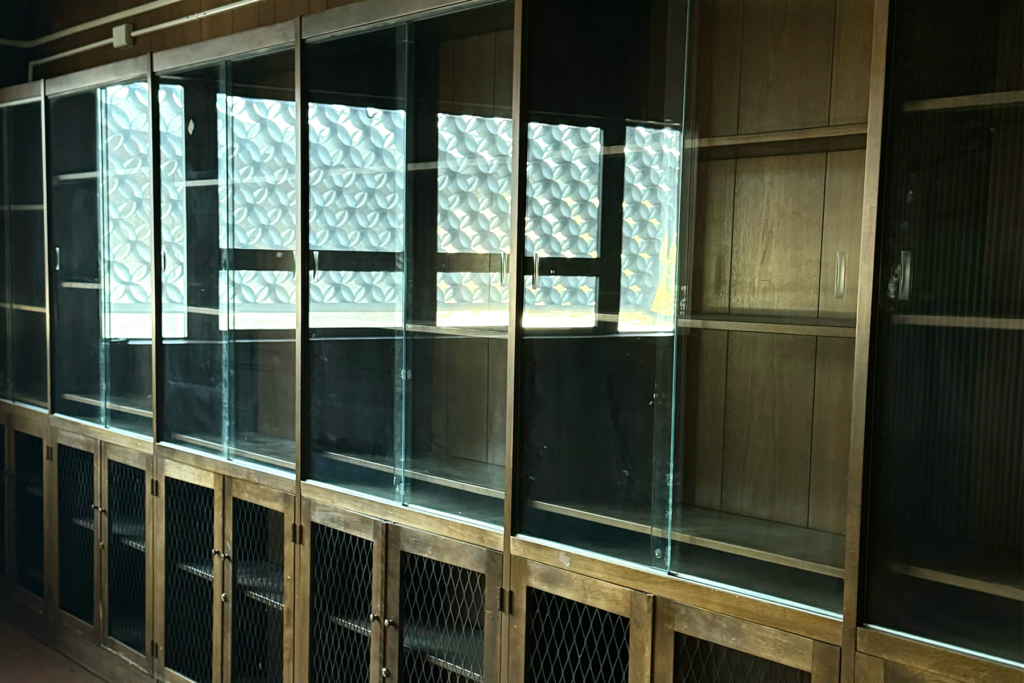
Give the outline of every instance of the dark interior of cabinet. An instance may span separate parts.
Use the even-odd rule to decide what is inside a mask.
[[[807,672],[715,643],[677,632],[674,639],[673,666],[673,683],[811,683],[811,674]]]
[[[49,100],[49,213],[55,251],[53,267],[56,283],[53,319],[55,410],[59,413],[143,434],[151,431],[150,339],[112,338],[114,313],[107,309],[112,293],[106,291],[113,276],[103,276],[104,270],[116,266],[102,246],[114,236],[102,234],[106,224],[101,214],[100,194],[105,182],[101,175],[108,172],[116,182],[116,171],[100,167],[99,159],[104,141],[100,139],[99,110],[104,104],[99,90],[92,90]]]
[[[193,447],[280,467],[292,467],[294,462],[294,314],[285,324],[267,327],[243,322],[234,314],[243,299],[233,279],[239,271],[283,273],[294,270],[293,243],[274,249],[238,244],[233,231],[222,248],[221,188],[232,193],[230,216],[234,218],[260,210],[255,197],[268,188],[261,161],[226,139],[224,129],[240,125],[223,103],[294,101],[294,53],[279,51],[255,57],[161,77],[161,89],[180,90],[181,112],[162,112],[162,117],[180,116],[181,150],[164,140],[161,148],[165,160],[185,165],[180,177],[168,182],[182,183],[173,199],[166,192],[163,199],[165,211],[174,210],[167,202],[181,199],[185,218],[183,253],[185,272],[185,335],[164,338],[166,415],[164,439]],[[168,159],[168,153],[183,154],[183,159]],[[232,184],[222,173],[232,171]],[[244,179],[251,172],[255,186]]]
[[[43,440],[36,436],[15,430],[13,439],[15,466],[15,544],[17,581],[18,585],[42,598],[44,594],[44,515]]]
[[[214,490],[168,477],[165,481],[165,567],[164,619],[165,623],[164,666],[198,683],[210,683],[213,673],[213,557],[211,552],[214,547]]]
[[[401,556],[401,639],[400,678],[404,681],[422,683],[449,681],[483,681],[486,578],[484,574],[404,551]]]
[[[870,398],[868,535],[864,621],[1018,662],[1024,662],[1024,439],[1024,231],[1024,43],[1019,28],[1024,16],[1020,3],[989,0],[969,9],[945,0],[937,3],[907,2],[895,6],[881,183],[872,381]]]
[[[311,530],[310,550],[311,554],[310,578],[309,669],[310,680],[314,683],[342,680],[356,683],[369,680],[372,598],[373,545],[371,541],[348,534],[330,527],[314,523]]]
[[[57,452],[58,479],[58,547],[59,581],[59,605],[61,610],[89,624],[93,624],[94,612],[94,580],[96,503],[94,477],[94,453],[58,443]]]
[[[4,383],[9,398],[45,407],[47,400],[46,363],[45,231],[43,206],[42,147],[42,128],[39,103],[29,103],[0,109],[4,141],[0,150],[3,168],[0,196],[0,222],[3,228],[3,296],[6,339],[3,367],[10,367]]]
[[[7,526],[8,516],[7,509],[9,481],[6,474],[13,469],[11,464],[8,460],[7,431],[7,425],[0,424],[0,463],[3,467],[5,474],[4,480],[0,486],[0,528],[4,535],[4,539],[0,546],[0,573],[6,578],[8,577],[7,552],[9,533]]]
[[[143,654],[146,647],[146,601],[147,593],[146,552],[146,470],[108,459],[107,485],[107,607],[107,626],[108,636]]]
[[[526,599],[525,680],[529,683],[588,683],[592,681],[602,681],[608,683],[625,683],[629,680],[630,638],[630,619],[598,608],[528,586]]]
[[[311,45],[310,98],[323,107],[375,108],[404,112],[404,147],[392,151],[404,155],[403,194],[373,197],[384,206],[398,203],[405,230],[388,245],[333,251],[313,246],[324,271],[375,275],[386,280],[376,295],[388,302],[396,322],[379,325],[370,316],[343,328],[316,325],[315,309],[311,305],[312,463],[310,477],[393,497],[396,464],[404,457],[405,501],[493,523],[501,523],[503,493],[505,388],[507,323],[495,327],[492,320],[467,333],[458,327],[445,325],[438,311],[438,280],[446,272],[500,273],[502,257],[484,245],[479,253],[445,253],[439,249],[439,119],[443,116],[464,116],[509,121],[511,114],[511,5],[503,4],[382,31]],[[315,195],[311,210],[311,234],[330,230],[332,206],[319,207]],[[310,168],[314,195],[319,175],[354,170],[342,164],[332,169],[316,167],[324,162],[314,156]],[[487,219],[469,211],[465,220],[474,228]],[[373,299],[354,303],[373,305]]]
[[[271,682],[284,680],[284,605],[285,567],[284,556],[285,534],[283,513],[236,498],[233,502],[232,560],[233,588],[231,635],[231,658],[232,680],[261,681]]]

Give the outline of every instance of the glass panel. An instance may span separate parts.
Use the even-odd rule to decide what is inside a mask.
[[[3,171],[0,193],[0,226],[3,230],[0,284],[4,313],[2,325],[7,339],[0,362],[7,371],[1,379],[5,397],[45,408],[47,400],[46,351],[45,231],[43,206],[42,135],[40,103],[29,103],[0,109],[3,142],[0,147]]]
[[[526,205],[523,245],[525,270],[520,379],[521,499],[518,506],[520,532],[637,562],[668,568],[667,534],[671,477],[677,262],[682,183],[683,68],[685,64],[686,4],[660,1],[592,4],[577,0],[532,3],[528,27]],[[563,29],[573,25],[571,40]]]
[[[160,77],[162,257],[165,416],[163,440],[241,460],[285,468],[294,466],[295,193],[294,54],[289,49]]]
[[[145,434],[151,433],[151,232],[149,186],[149,139],[148,84],[137,82],[100,88],[50,100],[50,202],[56,258],[53,265],[57,283],[53,320],[55,352],[55,411],[112,427]]]
[[[1014,0],[991,0],[967,8],[956,2],[908,0],[894,5],[880,203],[877,271],[869,448],[870,469],[867,536],[865,623],[1024,664],[1024,438],[1024,180],[1024,43],[1020,30],[1024,8]]]
[[[500,525],[503,510],[508,301],[507,276],[511,191],[511,119],[512,5],[502,4],[310,46],[310,248],[313,253],[310,291],[311,421],[311,477],[376,495]]]

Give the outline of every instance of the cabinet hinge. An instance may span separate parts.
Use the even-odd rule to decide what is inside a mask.
[[[53,460],[53,447],[51,446],[47,446],[46,455],[46,460],[51,461]]]
[[[151,494],[155,497],[159,497],[159,480],[154,477],[151,481]]]
[[[293,544],[303,545],[303,526],[292,523],[291,528],[291,539]]]
[[[509,616],[512,616],[513,613],[514,595],[513,591],[510,589],[507,591],[506,606],[507,604],[506,611]]]
[[[151,656],[155,659],[159,657],[159,644],[155,641],[151,641],[150,647],[151,649]]]
[[[505,608],[504,607],[505,589],[502,587],[498,587],[498,612],[503,612]]]

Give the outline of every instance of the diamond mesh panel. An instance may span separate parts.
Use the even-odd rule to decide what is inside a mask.
[[[625,617],[529,587],[527,593],[527,617],[526,682],[551,683],[624,683],[628,680],[629,658],[629,620]]]
[[[6,574],[6,492],[7,484],[6,475],[8,468],[6,458],[6,433],[5,426],[0,423],[0,465],[3,465],[5,477],[0,483],[0,575]]]
[[[15,454],[15,491],[17,580],[19,585],[40,597],[44,596],[43,563],[43,521],[44,517],[43,496],[43,440],[35,436],[16,431],[14,444]]]
[[[213,617],[212,551],[214,540],[214,490],[173,479],[166,478],[166,509],[165,624],[166,640],[164,658],[166,667],[199,683],[208,683],[212,677]]]
[[[370,652],[370,631],[368,617],[372,608],[372,542],[325,526],[314,524],[312,528],[310,670],[312,683],[328,682],[356,683],[369,680]]]
[[[676,634],[675,647],[674,683],[810,683],[810,674],[790,667],[684,634]]]
[[[60,609],[88,623],[93,623],[94,602],[94,545],[95,539],[94,516],[94,457],[92,453],[60,444],[58,450],[58,526]]]
[[[108,544],[108,635],[139,652],[144,652],[145,644],[146,555],[145,518],[145,471],[116,461],[108,461]]]
[[[283,681],[283,657],[284,545],[284,514],[236,498],[233,503],[233,571],[232,638],[232,681],[267,682]]]
[[[409,553],[403,553],[401,559],[401,618],[403,622],[400,680],[426,683],[482,680],[485,579],[484,574]]]

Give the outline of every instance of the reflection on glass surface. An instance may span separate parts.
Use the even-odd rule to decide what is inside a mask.
[[[108,86],[50,99],[50,205],[56,253],[53,265],[57,283],[53,320],[55,352],[55,406],[56,412],[145,435],[151,432],[151,258],[152,242],[150,213],[148,85],[142,82]]]
[[[43,206],[42,135],[40,104],[34,102],[0,108],[0,302],[3,306],[0,318],[0,394],[4,398],[41,407],[47,407],[45,248],[45,231]]]
[[[1001,659],[1019,667],[1024,663],[1024,254],[1024,80],[1024,45],[1019,28],[1024,20],[1024,6],[1011,0],[994,0],[967,7],[955,2],[907,0],[894,6],[879,206],[879,242],[872,354],[874,384],[869,398],[867,536],[863,585],[865,623]],[[992,106],[993,96],[1011,95],[1012,104]],[[949,107],[950,99],[970,103],[965,107]]]
[[[295,234],[296,226],[294,60],[290,51],[283,51],[161,76],[160,85],[163,328],[165,362],[164,441],[262,465],[287,468],[294,467],[294,424]]]
[[[531,4],[526,98],[528,122],[526,209],[523,246],[525,268],[521,368],[519,382],[522,463],[518,511],[520,533],[667,569],[669,549],[665,541],[669,519],[679,217],[682,204],[682,84],[656,87],[648,81],[672,77],[670,62],[685,55],[685,26],[653,19],[666,3],[607,3],[597,6],[571,0]],[[579,24],[569,44],[556,27]]]
[[[310,478],[371,494],[498,525],[502,520],[504,477],[504,403],[508,323],[508,264],[511,191],[511,4],[504,4],[310,45],[310,195],[311,459]]]

